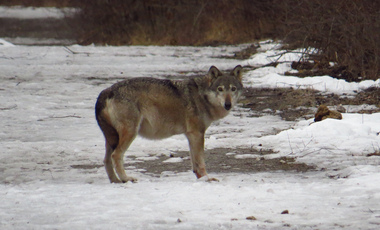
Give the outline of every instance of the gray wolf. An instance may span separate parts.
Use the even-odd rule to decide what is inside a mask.
[[[198,179],[205,176],[211,181],[216,179],[208,177],[205,166],[204,153],[204,138],[205,132],[212,122],[225,117],[236,104],[243,91],[242,78],[242,68],[239,64],[228,74],[224,74],[213,65],[204,77],[195,77],[184,80],[166,80],[151,78],[133,78],[119,82],[104,90],[99,95],[95,107],[95,113],[98,124],[105,137],[105,147],[106,151],[104,160],[105,168],[111,183],[137,182],[135,178],[126,175],[123,165],[124,154],[137,135],[150,139],[161,139],[180,134],[185,134],[189,143],[192,168]]]

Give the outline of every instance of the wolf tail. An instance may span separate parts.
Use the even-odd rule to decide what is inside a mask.
[[[107,158],[110,158],[113,151],[117,146],[119,142],[119,136],[117,130],[114,128],[109,119],[106,119],[106,118],[103,111],[106,107],[106,100],[111,98],[114,96],[113,95],[112,91],[105,90],[100,93],[100,94],[95,105],[95,114],[97,122],[104,135],[106,142],[106,156],[105,160],[107,160]]]

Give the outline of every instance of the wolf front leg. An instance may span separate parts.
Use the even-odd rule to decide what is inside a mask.
[[[194,131],[192,132],[188,132],[187,131],[186,136],[188,140],[190,149],[190,154],[192,165],[193,171],[196,175],[198,179],[204,176],[208,177],[207,178],[207,182],[214,181],[218,181],[217,179],[213,178],[209,178],[205,167],[204,152],[204,133],[202,132]]]

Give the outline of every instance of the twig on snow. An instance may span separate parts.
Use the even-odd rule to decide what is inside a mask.
[[[75,115],[60,116],[50,116],[46,118],[36,120],[39,121],[44,121],[49,119],[62,118],[81,118],[83,117],[73,114]]]
[[[8,107],[0,108],[0,110],[9,110],[17,108],[17,105],[15,105]]]
[[[90,55],[90,53],[88,52],[77,52],[72,50],[66,46],[64,46],[64,50],[67,51],[67,52],[75,55],[76,54],[83,54]]]

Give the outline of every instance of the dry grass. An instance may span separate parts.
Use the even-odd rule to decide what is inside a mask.
[[[359,81],[367,79],[378,79],[380,72],[380,64],[379,60],[380,54],[380,2],[369,0],[312,0],[308,1],[300,0],[287,0],[279,2],[281,8],[285,9],[284,24],[280,33],[285,36],[285,41],[292,44],[296,47],[314,47],[318,49],[319,53],[311,58],[319,62],[334,62],[338,64],[341,69],[340,74],[341,78],[351,81]]]
[[[80,1],[82,12],[76,16],[82,27],[78,27],[78,39],[81,44],[95,43],[117,45],[123,44],[144,45],[148,44],[165,45],[209,45],[230,44],[250,42],[263,36],[269,36],[273,27],[267,27],[270,17],[265,14],[256,3],[260,1],[237,0],[239,1],[216,1],[218,0],[184,2],[176,0],[167,0],[161,1],[151,0],[139,1],[119,0],[99,1],[95,2],[91,0],[84,0]]]

